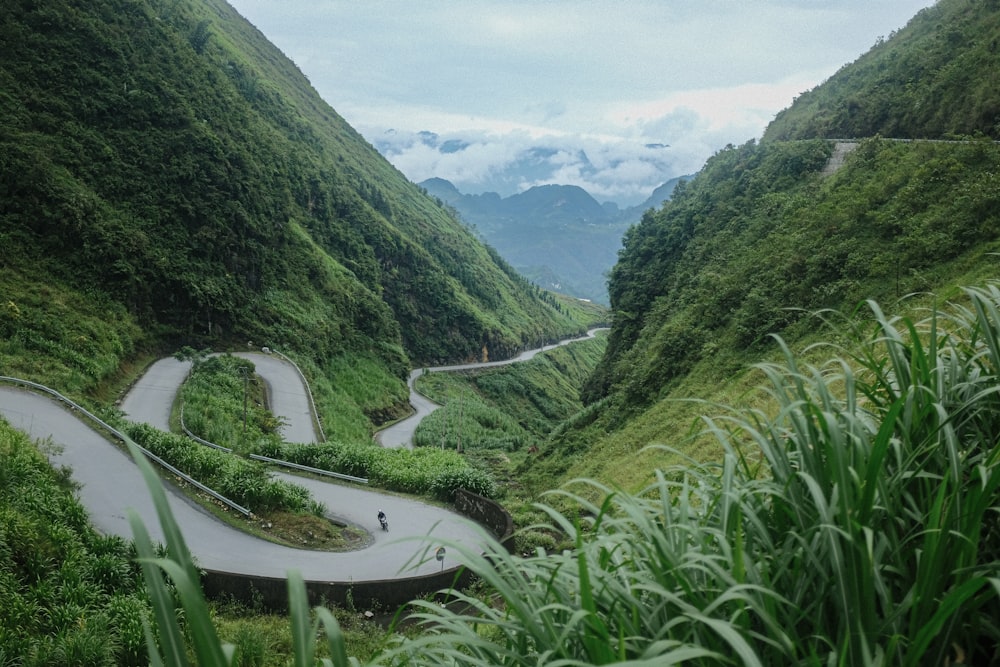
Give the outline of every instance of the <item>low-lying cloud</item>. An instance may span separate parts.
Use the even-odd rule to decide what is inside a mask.
[[[434,177],[446,179],[464,193],[475,194],[492,191],[505,197],[542,184],[578,185],[600,201],[612,201],[624,207],[641,203],[659,186],[670,179],[699,171],[707,157],[726,144],[739,144],[759,136],[780,104],[754,111],[740,105],[740,114],[727,123],[711,111],[680,105],[657,117],[648,117],[648,110],[638,109],[629,117],[603,121],[617,125],[618,131],[596,134],[540,131],[536,129],[504,128],[472,127],[443,132],[365,126],[360,129],[376,148],[411,180],[418,182]]]

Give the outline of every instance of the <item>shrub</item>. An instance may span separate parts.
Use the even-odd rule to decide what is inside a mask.
[[[368,478],[371,484],[390,490],[431,496],[450,501],[455,488],[463,488],[488,497],[496,496],[496,484],[489,473],[470,466],[462,456],[454,452],[434,448],[400,449],[387,449],[368,444],[336,444],[308,445],[269,443],[261,452],[266,456],[333,472]]]
[[[433,495],[441,500],[452,501],[456,490],[463,489],[487,497],[494,497],[496,493],[496,486],[492,477],[484,471],[470,467],[456,469],[451,469],[443,471],[432,480],[430,489]]]
[[[286,510],[295,512],[315,511],[322,506],[311,502],[311,496],[304,488],[290,483],[270,478],[264,465],[242,458],[235,454],[202,446],[183,436],[164,432],[146,424],[131,423],[124,427],[125,433],[139,444],[198,481],[231,500],[254,511],[263,512],[275,510]]]

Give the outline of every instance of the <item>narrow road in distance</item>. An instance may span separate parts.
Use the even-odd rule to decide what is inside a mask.
[[[420,422],[441,406],[415,390],[415,381],[426,372],[441,372],[474,370],[506,365],[530,360],[539,354],[565,345],[595,337],[598,331],[607,330],[603,326],[589,330],[584,336],[563,340],[557,343],[526,351],[513,358],[499,361],[451,365],[413,369],[408,379],[409,401],[414,410],[412,415],[376,433],[375,440],[385,448],[411,448],[415,431]]]

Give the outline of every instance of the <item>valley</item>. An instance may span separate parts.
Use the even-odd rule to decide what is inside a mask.
[[[995,517],[1000,508],[1000,300],[996,256],[1000,252],[999,11],[993,1],[939,0],[778,114],[759,137],[721,147],[664,199],[631,221],[620,220],[578,187],[551,185],[506,198],[463,194],[446,182],[411,183],[324,101],[298,68],[223,0],[53,0],[9,4],[0,13],[5,54],[0,67],[0,373],[50,387],[79,406],[74,413],[22,390],[0,389],[0,662],[21,665],[247,664],[491,665],[614,664],[992,664],[1000,660],[1000,544]],[[372,546],[355,554],[292,549],[222,528],[206,508],[163,490],[143,459],[134,462],[78,419],[86,410],[245,508],[313,518],[325,511],[364,530]],[[360,582],[405,569],[416,551],[428,576],[461,565],[463,581],[442,581],[440,598],[405,593],[380,608],[363,605]],[[469,491],[493,499],[510,513],[515,534],[504,545],[454,513]],[[250,590],[241,602],[201,584],[200,570],[258,574],[285,607],[276,615]],[[349,486],[268,471],[257,455],[366,479],[381,496],[339,496]],[[309,391],[275,378],[265,346],[293,360]],[[186,425],[231,452],[205,447],[184,436],[168,400],[180,385]],[[417,427],[407,423],[413,390],[434,401]],[[372,502],[390,513],[389,534],[377,530]],[[155,381],[140,380],[146,368],[174,354]],[[503,363],[544,344],[546,352],[516,364]],[[578,282],[572,295],[542,288]],[[326,598],[312,584],[335,584]]]

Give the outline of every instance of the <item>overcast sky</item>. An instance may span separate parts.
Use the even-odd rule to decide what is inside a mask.
[[[905,23],[931,0],[231,0],[231,4],[300,67],[323,98],[414,182],[435,176],[451,180],[465,192],[525,188],[546,182],[581,185],[598,198],[634,203],[670,177],[694,172],[718,149],[760,136],[767,123],[799,93],[811,89]],[[533,159],[536,169],[524,171]]]

